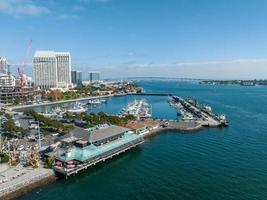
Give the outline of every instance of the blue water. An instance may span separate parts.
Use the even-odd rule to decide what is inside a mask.
[[[267,199],[267,87],[218,86],[210,86],[170,81],[141,81],[137,83],[142,85],[147,92],[166,92],[176,94],[183,97],[190,96],[196,99],[201,103],[211,105],[216,113],[225,113],[230,121],[230,127],[222,129],[205,129],[199,132],[190,134],[183,134],[171,132],[158,135],[146,141],[143,145],[112,160],[107,163],[95,167],[68,180],[62,180],[41,189],[36,190],[18,199],[35,199],[39,200],[58,199],[66,200],[81,199],[145,199],[218,200],[262,200]],[[153,107],[153,117],[168,118],[176,118],[176,113],[166,104],[166,97],[146,97]],[[131,100],[137,97],[112,97],[108,103],[93,110],[98,111],[102,110],[109,113],[116,113]]]

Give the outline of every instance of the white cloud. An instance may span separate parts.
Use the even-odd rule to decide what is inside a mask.
[[[20,16],[24,15],[33,16],[37,16],[50,13],[50,11],[47,7],[41,6],[35,5],[37,4],[33,1],[29,0],[0,0],[0,12],[14,16]]]
[[[156,64],[157,63],[138,64],[131,64],[127,63],[116,66],[101,67],[95,68],[102,72],[105,77],[161,77],[184,78],[216,79],[267,79],[267,59],[242,59],[240,60],[218,61],[199,62],[175,63],[166,64],[168,63]]]

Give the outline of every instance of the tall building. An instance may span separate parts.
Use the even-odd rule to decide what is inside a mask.
[[[5,74],[9,73],[8,72],[8,64],[6,59],[2,57],[0,57],[0,73]]]
[[[74,70],[72,71],[71,72],[71,79],[73,84],[81,84],[82,82],[82,73],[83,72]]]
[[[67,52],[42,51],[41,51],[36,51],[34,56],[33,63],[33,75],[35,86],[37,86],[41,88],[41,89],[58,88],[67,88],[71,86],[71,61],[70,54]]]
[[[81,71],[77,71],[77,84],[82,84],[82,72]]]
[[[71,71],[71,82],[74,84],[78,83],[77,82],[77,71]]]
[[[97,82],[100,80],[100,72],[95,71],[93,72],[89,72],[89,79],[90,83]]]
[[[57,74],[58,76],[57,69],[57,62],[55,52],[51,51],[36,51],[34,56],[33,63],[33,75],[35,86],[37,86],[41,88],[41,89],[56,88],[58,87],[58,79]]]
[[[56,52],[55,55],[56,55],[57,65],[57,71],[58,83],[58,87],[62,87],[63,88],[68,87],[71,83],[71,60],[70,53],[68,52]]]

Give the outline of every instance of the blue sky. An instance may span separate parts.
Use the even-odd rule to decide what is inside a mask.
[[[102,71],[103,77],[142,76],[186,77],[201,78],[218,78],[222,79],[241,78],[267,78],[267,0],[261,0],[76,0],[0,0],[1,43],[0,48],[0,56],[6,57],[10,63],[22,63],[25,49],[30,39],[32,40],[31,61],[34,50],[46,50],[67,51],[71,52],[73,68],[85,71],[96,70]],[[31,71],[30,66],[27,71]]]

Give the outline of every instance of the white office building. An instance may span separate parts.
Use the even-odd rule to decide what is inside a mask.
[[[100,72],[96,71],[93,71],[88,73],[90,83],[99,82],[100,80]]]
[[[71,84],[71,60],[70,53],[66,52],[56,52],[55,55],[56,55],[57,65],[57,71],[58,83],[58,87],[63,88],[69,87]]]
[[[9,73],[8,72],[8,64],[6,59],[2,57],[0,57],[0,73],[5,74]]]
[[[67,88],[71,87],[71,62],[70,53],[66,52],[43,51],[36,51],[34,56],[33,65],[33,77],[35,85],[36,86],[42,88],[40,89],[59,88]]]

